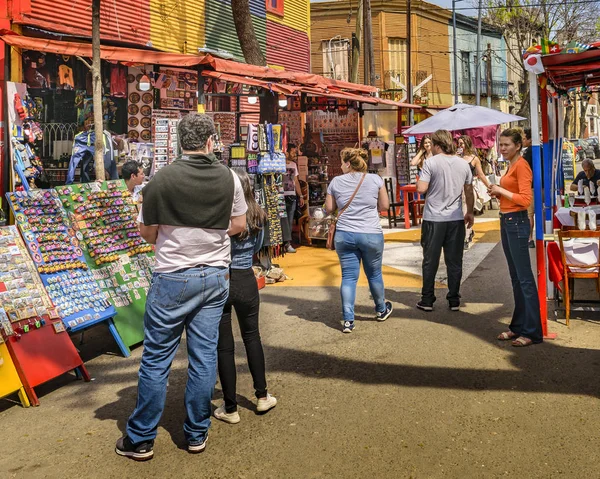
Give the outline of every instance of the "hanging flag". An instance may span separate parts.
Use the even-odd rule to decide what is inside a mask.
[[[553,54],[560,53],[561,49],[558,43],[552,41],[547,39],[542,39],[541,46],[541,53],[544,54]]]
[[[573,41],[571,41],[563,48],[562,53],[569,54],[574,54],[583,52],[591,48],[591,46],[587,44],[583,44],[579,42]]]

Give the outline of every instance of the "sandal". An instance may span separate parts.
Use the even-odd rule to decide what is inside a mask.
[[[528,338],[521,336],[512,342],[512,346],[517,347],[526,347],[531,345],[534,344],[532,340]]]
[[[497,336],[497,339],[503,341],[511,340],[519,337],[519,335],[511,331],[506,331],[508,332],[504,332]]]

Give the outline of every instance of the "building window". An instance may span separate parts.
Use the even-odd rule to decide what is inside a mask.
[[[336,80],[348,81],[349,79],[350,42],[348,39],[339,39],[335,40],[328,40],[322,41],[323,61],[323,76]]]
[[[471,73],[470,56],[470,52],[461,51],[461,56],[461,86],[460,90],[461,94],[469,95],[474,93],[474,89],[471,83]]]
[[[385,87],[388,89],[397,90],[404,89],[401,85],[406,85],[407,81],[406,75],[407,63],[407,43],[406,39],[398,38],[388,38],[389,65],[389,69],[385,76],[386,83]]]
[[[284,0],[266,0],[266,10],[271,13],[281,16],[284,16]]]

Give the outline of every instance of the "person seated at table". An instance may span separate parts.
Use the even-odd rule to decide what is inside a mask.
[[[594,163],[591,159],[584,159],[582,162],[582,171],[576,176],[573,182],[570,187],[570,191],[578,191],[578,185],[580,180],[583,180],[583,186],[589,186],[590,181],[593,181],[594,185],[598,185],[600,181],[600,170],[596,169]]]

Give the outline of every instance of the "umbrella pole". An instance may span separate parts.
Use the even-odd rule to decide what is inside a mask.
[[[541,324],[544,338],[553,339],[548,335],[547,320],[547,299],[545,252],[543,236],[544,232],[543,204],[542,191],[542,168],[540,150],[539,120],[538,117],[538,89],[537,76],[534,72],[529,72],[530,94],[530,118],[532,138],[532,154],[534,189],[535,225],[536,251],[538,282],[538,293],[540,308]],[[546,117],[545,121],[547,127],[547,102],[542,101],[541,106],[541,114],[542,118]],[[547,139],[547,130],[544,134],[544,138]]]

